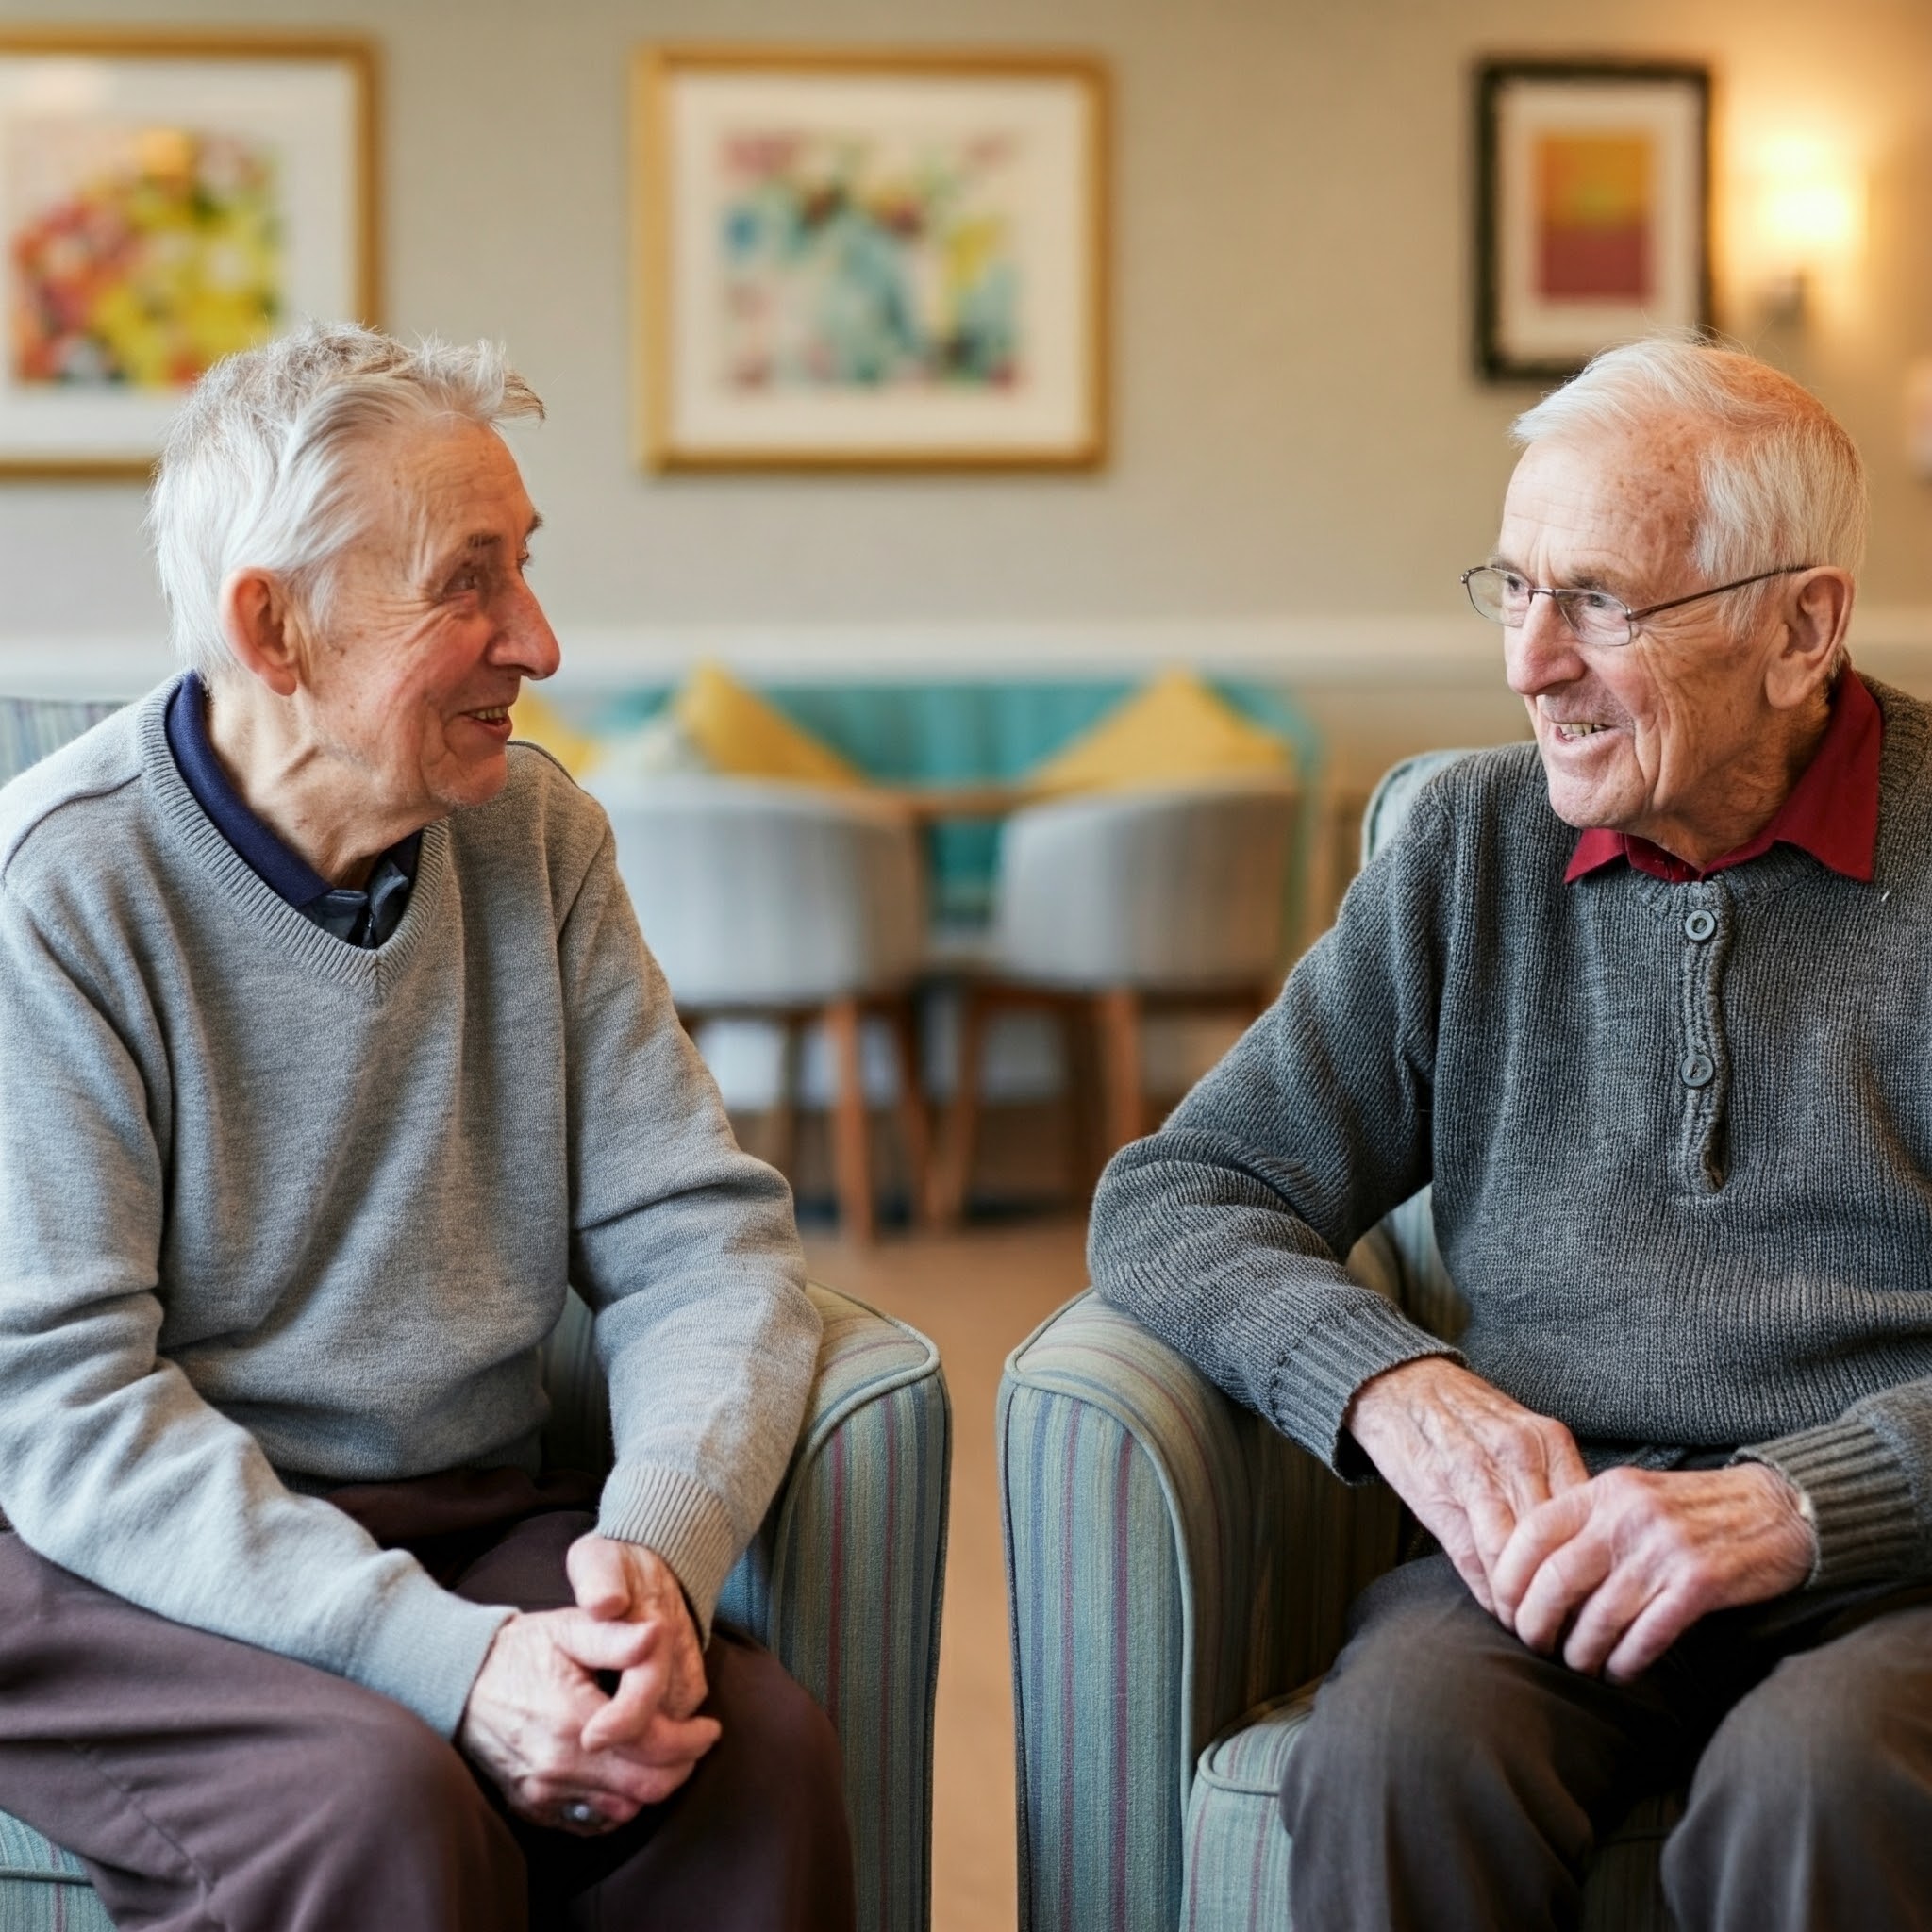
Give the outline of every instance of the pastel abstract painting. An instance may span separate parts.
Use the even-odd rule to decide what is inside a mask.
[[[1002,387],[1020,378],[1022,268],[1014,245],[1015,142],[999,133],[956,140],[829,135],[805,129],[728,134],[720,163],[726,196],[720,212],[723,308],[717,337],[725,380],[741,391],[832,387]]]
[[[640,49],[635,67],[641,316],[639,375],[643,457],[652,467],[1092,466],[1105,453],[1107,79],[1099,63],[1073,55],[657,45]]]

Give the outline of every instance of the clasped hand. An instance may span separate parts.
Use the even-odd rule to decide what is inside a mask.
[[[716,1721],[694,1715],[708,1693],[701,1649],[680,1585],[663,1558],[646,1548],[591,1534],[572,1544],[566,1562],[576,1607],[516,1614],[500,1627],[472,1690],[456,1741],[500,1788],[516,1812],[535,1822],[591,1836],[623,1823],[678,1790],[721,1733]],[[617,1687],[608,1694],[597,1680],[601,1674],[616,1674]]]
[[[1591,1477],[1566,1426],[1524,1407],[1453,1361],[1432,1357],[1386,1372],[1359,1389],[1344,1420],[1357,1442],[1456,1566],[1477,1601],[1535,1651],[1560,1654],[1574,1670],[1624,1682],[1650,1667],[1696,1620],[1719,1608],[1771,1599],[1803,1584],[1815,1561],[1815,1538],[1791,1485],[1767,1466],[1746,1463],[1706,1472],[1652,1472],[1622,1468]]]

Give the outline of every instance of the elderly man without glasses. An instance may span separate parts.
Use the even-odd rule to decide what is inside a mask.
[[[601,812],[539,751],[508,743],[519,685],[555,671],[558,648],[526,579],[536,515],[496,424],[541,409],[495,351],[402,344],[351,326],[311,329],[218,366],[184,408],[154,486],[153,533],[184,674],[0,793],[0,1802],[82,1856],[119,1927],[510,1932],[526,1924],[837,1928],[852,1917],[850,1855],[830,1725],[770,1657],[709,1624],[720,1584],[774,1493],[796,1434],[819,1341],[783,1181],[740,1151],[637,931]],[[616,1466],[605,1483],[539,1467],[540,1354],[571,1282],[590,1298],[611,1389]]]
[[[1421,1553],[1367,1590],[1285,1778],[1294,1924],[1312,1932],[1573,1925],[1591,1849],[1646,1789],[1689,1784],[1661,1867],[1679,1932],[1871,1931],[1932,1924],[1932,710],[1852,671],[1844,641],[1862,544],[1863,476],[1846,433],[1798,385],[1740,355],[1663,340],[1611,352],[1525,415],[1495,554],[1465,578],[1475,608],[1501,624],[1509,685],[1524,698],[1537,742],[1458,760],[1430,784],[1273,1008],[1158,1133],[1119,1155],[1096,1201],[1091,1256],[1099,1287],[1343,1476],[1382,1473],[1424,1531]],[[1443,1257],[1474,1312],[1453,1350],[1348,1277],[1341,1259],[1380,1215],[1429,1182]]]

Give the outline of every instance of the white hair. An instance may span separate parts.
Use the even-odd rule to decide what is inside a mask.
[[[1864,558],[1868,494],[1863,465],[1851,436],[1807,390],[1760,360],[1690,335],[1658,335],[1602,352],[1574,378],[1517,418],[1512,433],[1522,445],[1657,426],[1659,420],[1674,421],[1695,441],[1702,504],[1691,539],[1691,559],[1713,585],[1787,565],[1834,565],[1855,575]],[[1740,633],[1754,628],[1780,587],[1774,579],[1738,593],[1731,619]]]
[[[222,585],[235,569],[258,568],[282,575],[308,619],[320,622],[327,608],[332,566],[379,510],[362,490],[357,458],[366,442],[408,427],[456,420],[491,428],[509,418],[543,415],[542,403],[496,344],[451,345],[431,338],[411,345],[358,325],[313,324],[218,362],[200,378],[171,426],[151,489],[148,525],[176,656],[206,677],[220,677],[235,668],[219,613]]]

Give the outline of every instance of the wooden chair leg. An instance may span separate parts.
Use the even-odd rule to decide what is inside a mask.
[[[1108,1156],[1145,1132],[1141,1042],[1141,1001],[1131,989],[1117,988],[1105,991],[1093,997],[1093,1011],[1099,1033],[1103,1064],[1104,1123]]]
[[[862,1014],[857,999],[841,999],[828,1003],[824,1014],[833,1059],[832,1134],[835,1179],[842,1232],[857,1244],[871,1244],[875,1231],[868,1141],[868,1119],[863,1081]]]
[[[979,1084],[988,1004],[978,989],[969,983],[961,986],[958,996],[958,1059],[954,1094],[947,1113],[935,1186],[932,1221],[941,1227],[957,1226],[962,1219],[970,1184],[978,1123]]]
[[[911,995],[903,995],[889,1003],[888,1014],[896,1054],[897,1111],[907,1162],[908,1216],[913,1226],[929,1226],[935,1219],[933,1161],[916,1002]]]
[[[803,1014],[786,1013],[779,1016],[780,1044],[776,1095],[774,1107],[771,1138],[771,1163],[790,1180],[793,1180],[797,1149],[797,1105],[799,1066],[806,1022]]]
[[[1091,1203],[1104,1159],[1099,1145],[1102,1128],[1099,1102],[1101,1074],[1091,1014],[1086,1001],[1070,1000],[1059,1008],[1068,1087],[1069,1143],[1069,1191],[1083,1211]]]

